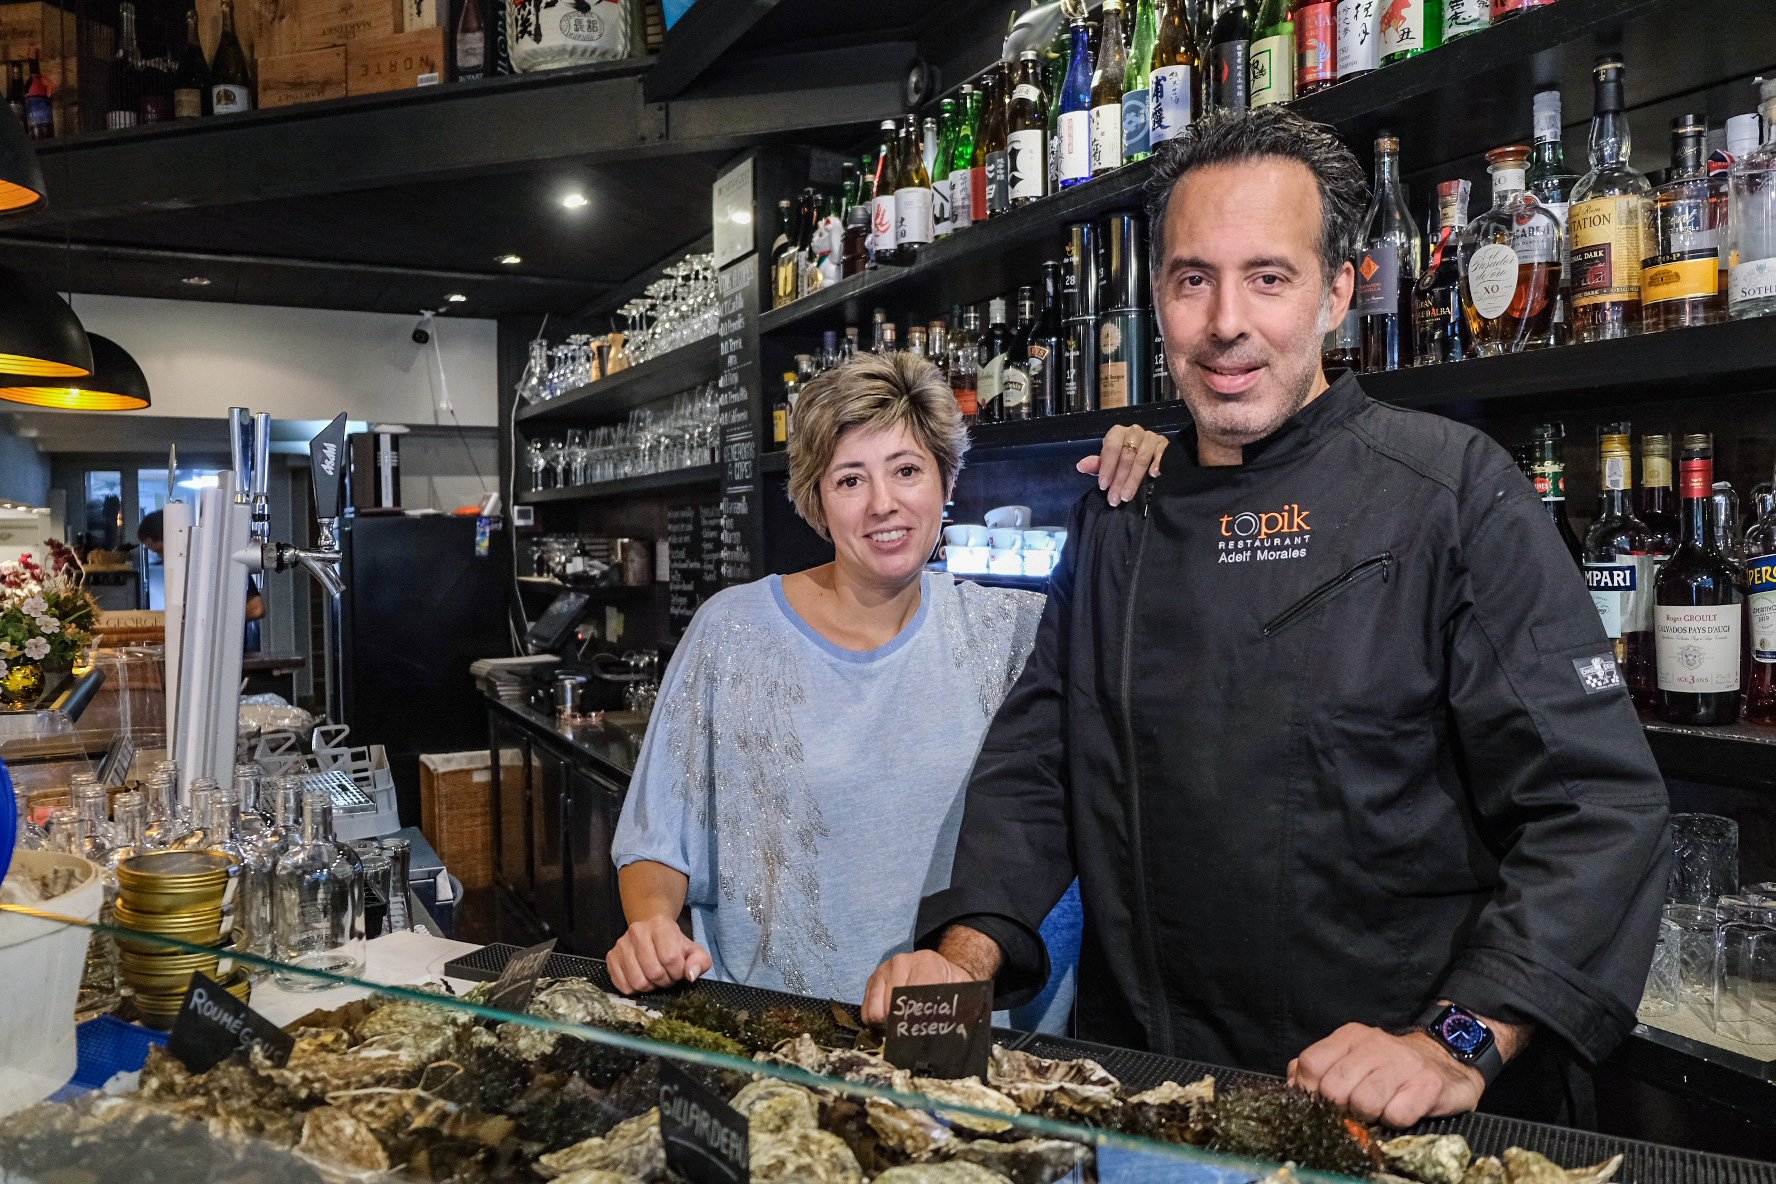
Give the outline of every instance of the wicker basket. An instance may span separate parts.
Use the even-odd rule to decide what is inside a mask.
[[[491,754],[486,750],[446,754],[427,754],[420,757],[421,830],[450,872],[469,890],[492,886],[494,862],[493,799]],[[523,777],[522,768],[511,768],[509,775]]]

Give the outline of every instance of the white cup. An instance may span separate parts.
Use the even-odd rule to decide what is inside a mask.
[[[999,507],[988,511],[985,517],[986,524],[989,528],[1006,527],[1022,529],[1030,526],[1032,520],[1031,507],[1013,505]]]
[[[995,551],[1016,551],[1021,549],[1023,542],[1023,531],[1016,528],[1002,527],[987,530],[989,544]]]

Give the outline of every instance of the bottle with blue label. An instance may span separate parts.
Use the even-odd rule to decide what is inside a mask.
[[[1747,588],[1747,614],[1749,669],[1744,714],[1747,721],[1762,724],[1776,724],[1776,499],[1766,494],[1759,499],[1759,516],[1746,535],[1744,547]]]
[[[1656,704],[1658,696],[1653,604],[1653,587],[1658,565],[1666,557],[1657,553],[1657,536],[1633,513],[1631,424],[1622,422],[1604,425],[1599,434],[1600,512],[1584,538],[1583,565],[1586,581],[1605,628],[1614,645],[1617,666],[1637,704],[1651,710]]]
[[[1195,118],[1201,79],[1199,49],[1187,7],[1179,1],[1167,5],[1162,18],[1149,72],[1150,148],[1156,150],[1163,143],[1182,134]]]

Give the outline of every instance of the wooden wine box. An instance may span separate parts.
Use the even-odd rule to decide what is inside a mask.
[[[304,51],[340,45],[350,45],[358,40],[390,37],[400,32],[402,9],[407,0],[295,0],[300,47]]]
[[[381,93],[448,81],[445,29],[431,28],[383,37],[357,39],[347,45],[347,94],[352,96]]]
[[[454,13],[457,7],[449,0],[400,0],[401,14],[400,32],[412,32],[445,26],[447,22],[443,18],[446,11]]]
[[[261,58],[257,59],[258,101],[261,109],[281,107],[307,102],[340,98],[346,96],[346,49],[342,45],[314,51]]]

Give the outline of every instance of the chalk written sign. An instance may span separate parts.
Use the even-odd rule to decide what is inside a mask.
[[[991,1044],[992,983],[986,982],[900,987],[892,993],[885,1035],[885,1055],[891,1064],[920,1076],[958,1078],[973,1076],[986,1080]]]
[[[690,1078],[681,1068],[669,1062],[661,1062],[659,1097],[660,1124],[667,1164],[672,1171],[695,1184],[747,1184],[750,1178],[749,1129],[747,1120],[721,1098]]]
[[[555,948],[556,939],[549,940],[514,954],[508,961],[487,997],[485,1005],[491,1008],[520,1012],[527,1006],[546,963]]]
[[[293,1047],[294,1039],[201,973],[194,973],[168,1038],[168,1051],[192,1073],[205,1073],[237,1051],[262,1045],[274,1065],[282,1065]]]

